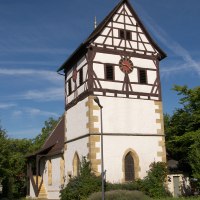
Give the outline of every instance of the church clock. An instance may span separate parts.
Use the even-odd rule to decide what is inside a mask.
[[[122,58],[119,62],[119,66],[122,72],[126,73],[124,74],[130,74],[133,70],[133,66],[134,68],[132,61],[130,59],[126,58]]]

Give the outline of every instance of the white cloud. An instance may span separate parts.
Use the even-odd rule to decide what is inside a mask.
[[[18,100],[32,100],[41,102],[52,101],[60,101],[64,100],[64,89],[61,87],[55,88],[57,87],[54,87],[43,90],[30,90],[22,94],[11,95],[7,96],[3,96],[2,99],[6,100],[9,99],[9,100],[11,99],[15,101]],[[8,104],[7,107],[10,106],[10,107],[15,105],[12,104]],[[2,108],[6,107],[6,104],[2,104]]]
[[[18,118],[22,116],[22,115],[25,116],[35,117],[40,116],[50,117],[54,117],[58,118],[60,115],[54,112],[45,111],[38,108],[23,107],[21,108],[19,109],[21,110],[17,110],[13,111],[12,115],[14,118]]]
[[[18,97],[20,98],[29,100],[46,101],[52,101],[63,100],[64,98],[64,92],[63,88],[48,88],[48,89],[43,91],[39,90],[31,90],[20,96]]]
[[[55,117],[59,117],[59,115],[57,113],[45,111],[35,108],[25,108],[25,112],[31,116],[40,116]]]
[[[57,62],[47,61],[30,61],[32,60],[26,61],[16,61],[4,60],[0,60],[0,65],[35,65],[42,66],[40,65],[45,66],[55,66],[59,64]]]
[[[17,110],[13,112],[12,116],[14,117],[18,117],[22,115],[22,111],[21,110]]]
[[[17,106],[15,105],[17,104],[9,103],[0,103],[0,109],[7,109],[13,107]]]
[[[24,53],[22,52],[27,53],[37,53],[42,54],[40,53],[51,54],[63,54],[67,55],[71,53],[71,50],[64,48],[36,48],[38,47],[28,48],[24,47],[18,48],[13,48],[7,47],[6,49],[4,48],[0,48],[0,51],[7,52],[15,52]]]
[[[162,72],[166,72],[169,74],[170,72],[179,71],[184,71],[190,69],[192,69],[200,75],[200,63],[199,63],[193,59],[188,50],[183,47],[177,42],[169,36],[166,32],[166,31],[156,24],[152,18],[139,6],[142,13],[145,19],[146,23],[146,24],[148,27],[158,40],[159,40],[169,49],[176,55],[182,59],[183,64],[180,64],[182,65],[172,67],[168,70],[162,70]]]
[[[63,84],[63,76],[58,75],[57,73],[49,70],[41,70],[25,69],[11,69],[1,68],[0,71],[0,75],[9,76],[30,76],[34,78],[39,78],[43,80],[45,80],[44,79],[57,84]]]

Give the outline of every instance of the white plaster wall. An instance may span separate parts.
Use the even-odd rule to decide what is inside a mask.
[[[136,66],[142,68],[156,69],[156,66],[154,62],[152,61],[154,60],[139,58],[134,57],[132,58],[131,59],[135,67]]]
[[[102,53],[96,53],[94,60],[94,61],[98,61],[104,63],[120,64],[119,63],[120,58],[121,60],[121,56],[117,55],[114,55]]]
[[[70,140],[86,134],[88,133],[88,129],[86,126],[88,122],[88,118],[86,115],[87,110],[88,112],[88,108],[86,105],[87,100],[88,102],[88,98],[85,98],[85,99],[77,103],[76,106],[74,106],[68,110],[67,111],[65,114],[66,114],[66,126],[67,130],[66,135],[67,140]]]
[[[48,199],[53,199],[51,200],[60,199],[59,197],[60,195],[60,189],[56,191],[48,191]]]
[[[94,63],[93,66],[94,71],[98,77],[99,78],[104,79],[105,78],[104,71],[104,64],[102,64]]]
[[[36,197],[32,184],[30,179],[30,196],[31,198],[35,198]]]
[[[160,148],[158,144],[161,139],[161,137],[157,136],[158,137],[140,136],[104,136],[104,162],[106,173],[106,175],[107,181],[112,182],[121,182],[124,176],[123,172],[122,171],[123,161],[123,157],[125,153],[128,149],[133,149],[137,154],[139,158],[139,165],[141,169],[139,176],[141,178],[145,177],[148,174],[146,173],[149,169],[149,166],[152,162],[157,161],[155,162],[161,161],[161,158],[157,157],[157,152],[161,150],[161,146]],[[99,167],[99,171],[101,171],[100,166]]]
[[[157,129],[159,129],[158,124],[156,124],[156,119],[158,119],[159,115],[155,113],[156,105],[154,105],[154,101],[149,100],[133,99],[122,98],[110,97],[106,97],[100,96],[102,97],[99,97],[101,103],[103,107],[103,125],[104,133],[129,133],[152,134],[157,134]],[[99,112],[95,110],[94,114],[99,116]],[[95,123],[95,126],[99,126],[100,129],[99,123]]]
[[[151,70],[147,71],[148,83],[150,84],[154,84],[154,83],[156,79],[157,75],[156,71],[149,71]]]
[[[47,184],[46,190],[48,198],[49,199],[59,199],[59,192],[61,188],[60,177],[60,156],[53,156],[52,158],[51,156],[52,168],[52,185],[48,185],[48,182]],[[48,172],[48,167],[47,169],[47,174]],[[48,181],[48,179],[46,180]]]
[[[89,138],[87,137],[82,139],[81,139],[67,144],[67,150],[64,155],[65,157],[65,167],[66,183],[67,183],[69,179],[68,175],[71,174],[73,177],[73,159],[76,152],[77,152],[80,160],[81,161],[83,156],[87,157],[89,150],[87,146],[88,142],[89,142]]]

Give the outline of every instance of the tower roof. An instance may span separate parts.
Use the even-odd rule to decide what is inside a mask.
[[[160,55],[159,60],[160,60],[164,59],[167,55],[166,54],[156,43],[153,39],[148,32],[140,19],[128,0],[121,0],[115,7],[104,19],[97,27],[89,36],[84,42],[80,44],[80,45],[71,55],[63,64],[57,71],[58,72],[62,70],[66,69],[72,65],[77,58],[82,56],[87,52],[87,48],[98,36],[105,27],[107,23],[111,20],[113,16],[117,11],[123,4],[126,4],[137,21],[140,27],[144,32],[146,36],[154,47],[159,53]]]

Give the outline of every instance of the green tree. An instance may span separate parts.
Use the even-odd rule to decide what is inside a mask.
[[[0,126],[0,180],[2,181],[9,172],[7,159],[9,152],[7,137],[6,131],[1,127],[1,124]]]
[[[188,160],[190,164],[192,170],[192,174],[194,178],[196,178],[200,180],[200,130],[199,130],[195,132],[196,136],[195,135],[195,139],[193,143],[190,147],[189,155],[188,156]]]
[[[164,119],[165,123],[165,129],[167,149],[171,156],[179,161],[179,168],[184,171],[197,178],[200,174],[200,168],[198,162],[195,161],[195,157],[198,158],[199,154],[197,147],[199,147],[200,123],[200,87],[197,87],[190,89],[186,86],[179,86],[175,85],[173,89],[177,92],[180,97],[179,103],[181,107],[176,109],[172,116],[166,115]]]
[[[0,181],[2,182],[3,188],[3,195],[4,197],[8,197],[10,199],[18,198],[21,196],[25,196],[26,192],[26,165],[27,161],[25,155],[32,152],[37,150],[42,146],[44,142],[51,132],[55,127],[57,123],[57,120],[52,119],[54,118],[49,118],[49,120],[45,121],[44,127],[42,129],[40,134],[33,139],[13,139],[8,137],[5,130],[0,126]]]
[[[54,129],[56,126],[59,120],[58,118],[58,120],[51,118],[50,118],[44,122],[44,126],[41,131],[42,132],[38,135],[32,140],[32,144],[29,150],[31,152],[33,152],[39,150],[42,146],[49,135]]]
[[[166,189],[165,180],[166,182],[167,172],[167,168],[166,163],[162,162],[155,162],[151,163],[149,171],[147,171],[147,175],[144,179],[137,183],[141,184],[139,189],[145,192],[148,196],[158,198],[165,197],[169,196],[169,192]]]

